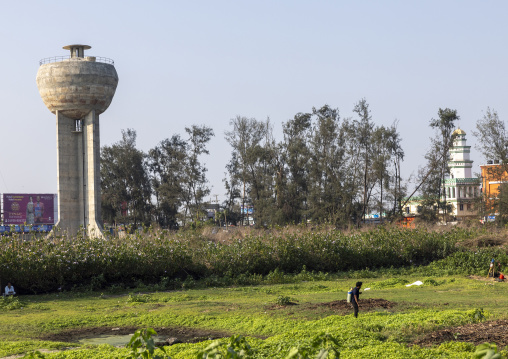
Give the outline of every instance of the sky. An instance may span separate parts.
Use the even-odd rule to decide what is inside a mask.
[[[1,57],[0,66],[0,193],[57,193],[55,116],[43,105],[35,81],[40,59],[69,54],[61,47],[71,44],[86,44],[93,47],[85,55],[113,58],[120,81],[110,108],[101,115],[101,145],[111,145],[121,139],[121,130],[131,128],[137,131],[137,147],[145,152],[176,133],[186,139],[185,128],[194,124],[210,126],[216,134],[209,145],[210,154],[204,157],[213,198],[224,198],[225,191],[222,180],[232,151],[224,137],[231,119],[239,115],[264,121],[268,116],[273,124],[276,139],[282,139],[282,124],[301,112],[309,112],[326,104],[339,109],[342,118],[352,117],[354,104],[364,97],[368,101],[374,124],[389,126],[397,119],[405,156],[401,171],[406,180],[426,163],[424,157],[434,133],[428,124],[441,108],[456,109],[461,119],[458,124],[467,134],[467,144],[472,146],[473,172],[480,172],[479,165],[486,162],[475,148],[474,128],[488,107],[496,110],[503,121],[508,115],[508,20],[508,1],[433,0],[423,1],[275,1],[149,1],[19,1],[2,2],[0,14]]]

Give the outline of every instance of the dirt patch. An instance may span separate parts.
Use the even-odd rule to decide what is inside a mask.
[[[352,305],[345,300],[339,300],[335,301],[322,303],[308,304],[301,305],[303,310],[319,310],[326,309],[337,312],[348,312],[352,310]],[[380,308],[388,309],[393,307],[396,305],[394,302],[390,302],[384,299],[361,299],[359,303],[359,309],[365,311],[371,311],[376,310]],[[267,310],[271,310],[284,309],[289,307],[298,305],[297,303],[292,302],[287,305],[280,305],[274,304],[266,307]]]
[[[501,348],[508,345],[508,320],[497,320],[480,323],[466,325],[457,327],[449,328],[433,332],[420,339],[417,340],[412,343],[418,345],[426,347],[439,344],[450,341],[466,342],[478,345],[486,342],[495,343]]]
[[[127,326],[129,327],[101,327],[81,328],[71,329],[57,333],[45,334],[38,339],[44,340],[66,342],[77,342],[82,339],[93,338],[102,335],[124,335],[133,334],[139,327]],[[206,340],[223,338],[231,336],[230,333],[205,329],[178,327],[173,327],[171,328],[165,327],[154,328],[158,336],[177,339],[176,342],[189,343],[196,343]]]
[[[298,303],[296,302],[288,302],[286,305],[274,304],[266,306],[265,307],[266,310],[273,310],[282,309],[298,305]]]
[[[369,311],[376,310],[380,308],[388,309],[393,307],[396,305],[394,302],[390,302],[384,299],[360,299],[359,304],[359,311]],[[308,309],[318,309],[324,307],[328,308],[335,311],[352,311],[352,305],[345,300],[340,300],[324,303],[313,304],[308,306]]]

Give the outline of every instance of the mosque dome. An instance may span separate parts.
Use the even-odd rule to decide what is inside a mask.
[[[453,135],[466,135],[466,132],[463,130],[459,128],[457,129],[453,132]]]

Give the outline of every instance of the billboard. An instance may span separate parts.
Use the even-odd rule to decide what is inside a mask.
[[[28,225],[51,224],[55,224],[54,205],[55,194],[9,194],[3,193],[3,199],[4,225],[15,225],[24,224]]]

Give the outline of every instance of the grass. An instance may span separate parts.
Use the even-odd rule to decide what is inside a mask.
[[[0,356],[22,353],[41,348],[56,350],[71,345],[38,340],[50,333],[56,333],[71,329],[93,327],[190,327],[217,330],[247,335],[250,345],[261,350],[260,357],[283,357],[282,352],[274,356],[274,350],[279,347],[289,350],[291,346],[301,344],[317,333],[325,331],[336,335],[343,344],[341,358],[358,357],[376,357],[378,351],[385,353],[397,352],[410,357],[425,357],[443,352],[444,357],[457,358],[470,352],[472,348],[450,343],[448,349],[435,349],[408,348],[406,343],[423,333],[447,326],[468,323],[474,309],[481,308],[492,318],[507,318],[508,284],[476,280],[461,276],[423,277],[419,276],[363,278],[364,288],[372,288],[362,294],[361,299],[382,298],[399,304],[390,310],[381,309],[370,313],[361,313],[357,321],[349,314],[338,315],[326,307],[312,309],[307,305],[345,299],[346,293],[357,279],[343,279],[241,287],[196,289],[179,291],[144,293],[134,292],[120,294],[104,292],[51,294],[19,297],[20,307],[14,309],[0,308]],[[108,354],[112,358],[123,350],[106,347],[92,347],[73,344],[77,349],[59,353],[59,358],[85,356],[93,358]],[[192,358],[206,343],[174,345],[168,349],[172,358]],[[287,297],[298,304],[270,309],[281,298]],[[426,280],[427,285],[407,287],[403,284]],[[52,357],[58,354],[47,354]],[[389,354],[398,358],[397,354]]]

